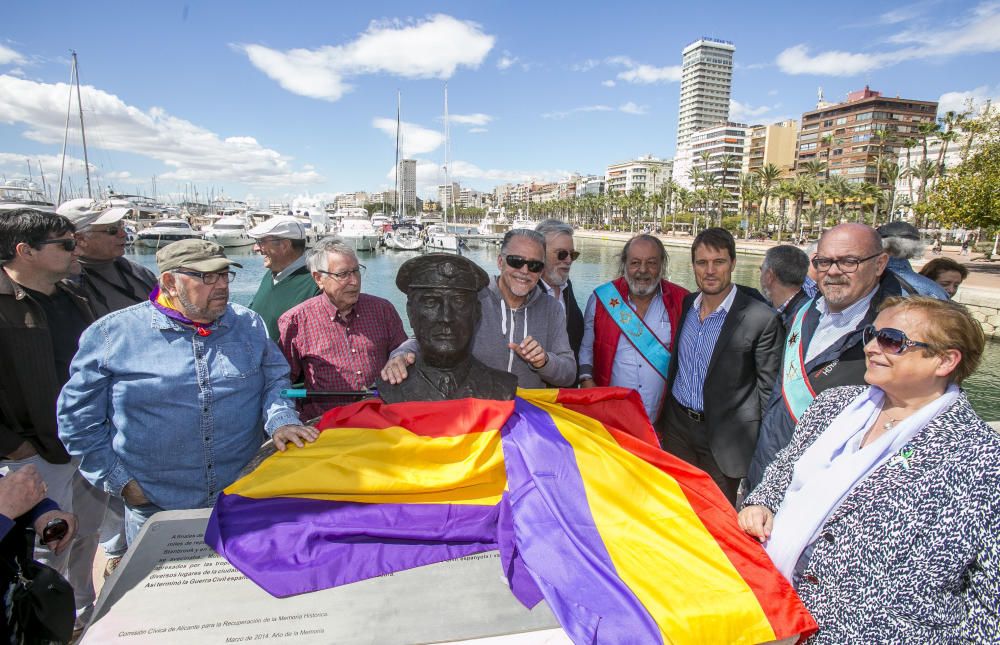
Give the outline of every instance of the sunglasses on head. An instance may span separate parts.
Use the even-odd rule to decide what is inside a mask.
[[[505,255],[505,261],[507,265],[515,269],[520,269],[526,265],[528,270],[533,273],[538,273],[542,271],[544,267],[544,262],[539,260],[532,260],[516,255]]]
[[[580,257],[580,252],[575,250],[573,251],[569,251],[562,249],[556,252],[556,256],[559,261],[564,261],[569,257],[572,261],[576,261]]]
[[[863,342],[866,346],[874,338],[882,351],[888,353],[897,354],[901,354],[911,347],[916,347],[931,348],[930,344],[923,342],[909,339],[903,331],[892,328],[884,328],[876,330],[874,325],[868,325],[863,330],[862,336]]]
[[[75,238],[61,238],[57,239],[53,239],[41,241],[37,243],[38,246],[54,244],[59,244],[67,252],[72,252],[76,247],[76,242]]]

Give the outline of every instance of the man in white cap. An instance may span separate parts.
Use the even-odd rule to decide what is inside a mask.
[[[302,223],[290,216],[278,216],[267,220],[249,231],[250,236],[257,240],[254,250],[264,255],[264,265],[271,271],[263,276],[258,289],[248,307],[262,316],[265,321],[269,337],[277,343],[279,336],[277,321],[284,312],[312,297],[319,295],[320,291],[306,264],[306,231]]]
[[[118,207],[103,209],[91,203],[80,209],[58,209],[75,225],[81,272],[76,279],[84,295],[89,301],[97,317],[145,301],[156,284],[156,275],[148,269],[124,257],[126,242],[124,219],[132,213],[131,209]]]

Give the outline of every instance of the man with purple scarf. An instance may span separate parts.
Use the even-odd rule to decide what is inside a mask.
[[[268,339],[262,317],[245,307],[229,303],[229,285],[239,264],[225,257],[223,246],[196,238],[173,243],[158,250],[159,284],[147,301],[107,315],[86,329],[70,368],[70,377],[58,400],[59,435],[71,454],[81,459],[80,472],[96,486],[124,499],[126,510],[126,534],[130,545],[145,521],[157,511],[213,506],[219,492],[234,481],[269,435],[280,451],[290,442],[300,446],[319,435],[314,428],[300,425],[295,407],[279,396],[282,389],[289,387],[288,366],[276,345]]]

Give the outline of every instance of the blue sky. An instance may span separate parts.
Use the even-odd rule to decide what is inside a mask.
[[[418,161],[419,195],[428,197],[443,178],[443,92],[448,82],[453,179],[483,191],[506,181],[553,180],[572,172],[603,173],[607,164],[643,155],[674,156],[682,48],[702,35],[731,40],[736,46],[731,119],[759,123],[794,117],[814,107],[819,85],[831,101],[867,84],[885,94],[943,102],[943,109],[1000,96],[1000,2],[927,1],[910,4],[840,1],[829,14],[824,3],[707,3],[630,2],[626,3],[464,2],[417,3],[241,2],[160,2],[10,3],[0,30],[0,174],[7,179],[25,177],[27,159],[37,180],[39,163],[51,182],[58,173],[68,93],[69,49],[78,51],[90,161],[101,183],[123,192],[151,192],[154,175],[158,196],[179,195],[187,185],[233,198],[284,201],[303,195],[323,197],[354,190],[373,191],[392,186],[396,92],[401,91],[404,150]],[[68,164],[74,187],[84,181],[79,131],[72,129]]]

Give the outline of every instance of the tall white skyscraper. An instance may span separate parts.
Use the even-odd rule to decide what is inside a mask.
[[[404,214],[416,214],[416,160],[412,159],[402,159],[399,163],[400,188],[404,210]]]
[[[687,187],[690,183],[687,175],[692,163],[690,148],[688,144],[691,135],[704,128],[728,121],[731,92],[733,56],[736,48],[732,42],[707,37],[703,37],[686,46],[682,53],[682,76],[678,119],[677,146],[673,171],[674,180]]]
[[[731,91],[733,58],[735,47],[732,42],[704,37],[683,48],[682,57],[682,79],[680,93],[677,142],[678,146],[683,145],[694,131],[728,120]]]

